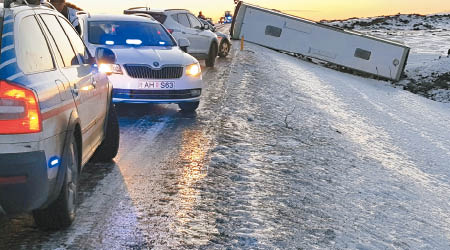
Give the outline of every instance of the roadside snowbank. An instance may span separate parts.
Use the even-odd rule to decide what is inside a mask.
[[[248,42],[244,51],[235,53],[228,72],[208,89],[221,88],[215,92],[217,102],[209,105],[219,107],[208,111],[202,108],[201,114],[209,119],[207,126],[215,131],[215,147],[211,152],[211,159],[202,189],[205,195],[198,207],[205,211],[214,211],[213,218],[219,235],[203,248],[306,249],[447,249],[450,241],[450,205],[448,194],[450,190],[448,165],[450,154],[448,126],[450,119],[449,104],[434,102],[402,90],[393,88],[387,83],[330,70]],[[208,197],[220,197],[214,210],[208,202]]]
[[[334,26],[347,29],[352,29],[363,33],[401,42],[410,47],[411,51],[405,71],[406,78],[394,84],[412,92],[440,102],[450,102],[450,58],[448,57],[450,36],[449,32],[450,28],[450,14],[423,15],[413,14],[408,15],[402,14],[392,16],[386,16],[367,18],[352,18],[346,20],[326,21],[321,22]]]

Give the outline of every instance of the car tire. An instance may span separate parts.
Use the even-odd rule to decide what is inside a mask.
[[[92,158],[91,157],[91,162],[110,162],[117,154],[119,149],[120,133],[119,125],[117,115],[117,113],[114,105],[111,101],[108,114],[105,134],[105,138],[97,149]]]
[[[218,52],[217,44],[214,42],[213,42],[210,47],[207,59],[205,61],[206,66],[209,67],[214,67],[216,59]]]
[[[78,186],[80,165],[77,142],[73,133],[70,137],[66,146],[66,153],[61,163],[62,163],[61,167],[65,168],[65,174],[62,188],[56,200],[52,202],[49,206],[43,209],[38,209],[33,211],[33,215],[36,225],[40,228],[46,230],[57,230],[66,228],[70,226],[75,218],[77,199],[77,192]]]
[[[231,45],[231,44],[228,40],[224,39],[222,39],[221,43],[220,43],[218,56],[222,58],[226,57],[229,53]]]
[[[182,112],[187,112],[185,113],[193,112],[197,109],[199,105],[199,101],[195,102],[191,102],[179,103],[178,105]]]

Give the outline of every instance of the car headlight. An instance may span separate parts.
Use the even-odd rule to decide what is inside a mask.
[[[106,74],[123,74],[122,70],[120,65],[116,64],[100,64],[99,67],[99,71]]]
[[[188,65],[186,68],[186,74],[190,76],[198,76],[201,72],[201,68],[199,63],[195,63],[195,64]]]

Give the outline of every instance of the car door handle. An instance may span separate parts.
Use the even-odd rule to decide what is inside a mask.
[[[95,78],[96,77],[92,77],[91,79],[91,83],[94,88],[96,88],[97,84],[97,82]]]
[[[76,96],[80,95],[79,94],[79,90],[76,84],[74,84],[72,89],[72,93]]]

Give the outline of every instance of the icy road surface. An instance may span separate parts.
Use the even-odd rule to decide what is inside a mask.
[[[183,115],[175,105],[119,106],[121,133],[120,153],[113,164],[87,165],[81,177],[81,199],[76,220],[71,228],[60,232],[42,232],[36,229],[30,216],[25,215],[10,219],[2,218],[0,224],[0,244],[1,248],[44,249],[180,249],[189,248],[212,249],[239,248],[262,249],[450,249],[450,105],[431,101],[402,90],[393,88],[387,83],[338,72],[248,43],[244,52],[236,50],[240,46],[236,42],[230,58],[219,60],[216,68],[204,70],[205,89],[200,110],[194,115]]]

